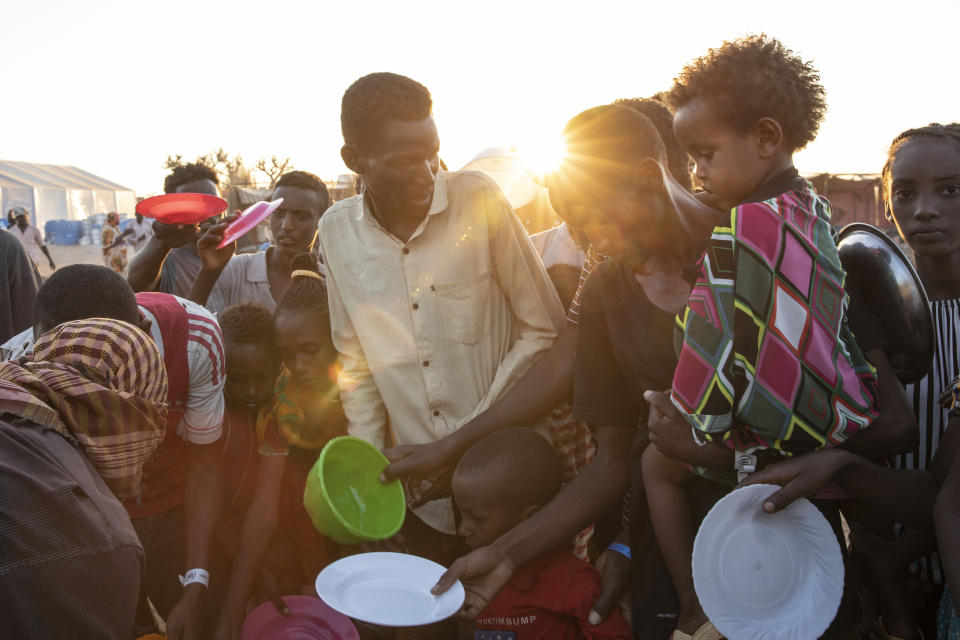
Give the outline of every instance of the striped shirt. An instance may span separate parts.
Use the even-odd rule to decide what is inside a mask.
[[[165,354],[164,360],[170,382],[168,421],[164,440],[157,452],[144,468],[144,480],[141,495],[124,503],[132,519],[143,518],[167,511],[184,503],[190,456],[189,445],[210,445],[221,437],[224,408],[225,357],[219,325],[208,311],[196,303],[167,294],[143,292],[137,294],[138,305],[144,318],[151,320],[151,337]]]
[[[188,338],[187,342],[189,377],[189,389],[183,421],[176,431],[191,443],[208,444],[217,440],[221,432],[220,424],[223,415],[224,403],[222,390],[225,379],[225,360],[222,337],[214,316],[203,307],[191,301],[174,296],[188,313]],[[0,349],[0,360],[6,362],[25,356],[33,351],[33,329],[29,328],[4,343]],[[151,321],[151,336],[160,352],[164,353],[163,339],[157,319],[148,308],[140,304],[139,309],[142,316]]]
[[[592,247],[587,251],[585,260],[582,267],[579,285],[569,307],[567,315],[567,322],[572,327],[576,327],[579,321],[581,296],[585,284],[592,271],[607,257],[595,251]]]
[[[901,469],[928,469],[948,423],[948,410],[939,404],[939,396],[960,373],[960,298],[955,299],[931,301],[930,306],[934,326],[935,344],[933,362],[929,373],[917,383],[906,385],[906,392],[918,421],[919,441],[917,451],[899,455],[894,458],[895,467]],[[919,560],[919,570],[921,574],[939,584],[943,582],[943,575],[938,556],[932,554]]]
[[[936,339],[932,366],[928,374],[917,383],[906,385],[906,391],[914,409],[919,428],[919,445],[917,451],[897,456],[894,461],[897,468],[908,469],[927,469],[935,453],[948,422],[946,409],[939,405],[938,399],[940,395],[960,373],[960,299],[930,301]]]
[[[178,435],[193,444],[209,444],[218,440],[221,434],[224,408],[223,387],[225,379],[225,360],[222,336],[218,325],[212,314],[203,307],[191,301],[175,296],[178,303],[186,310],[188,323],[187,352],[189,375],[189,389],[183,419],[177,429]],[[139,309],[144,318],[151,320],[151,337],[163,353],[163,339],[157,319],[148,308],[140,304]]]

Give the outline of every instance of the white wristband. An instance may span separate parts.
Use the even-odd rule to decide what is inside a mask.
[[[185,587],[190,584],[195,583],[200,583],[209,588],[209,574],[207,570],[198,568],[189,570],[185,575],[180,575],[179,579],[182,585]]]
[[[757,456],[752,454],[736,451],[734,468],[738,473],[738,482],[744,481],[748,476],[756,471],[757,463]]]

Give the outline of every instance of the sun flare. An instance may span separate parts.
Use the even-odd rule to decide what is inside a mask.
[[[544,176],[558,169],[567,155],[567,147],[564,139],[560,134],[540,136],[538,139],[529,141],[517,146],[517,156],[527,171],[535,176]]]

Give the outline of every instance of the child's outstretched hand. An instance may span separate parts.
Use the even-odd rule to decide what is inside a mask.
[[[451,567],[443,574],[431,591],[435,595],[440,595],[454,585],[458,579],[462,582],[466,592],[465,602],[460,615],[462,619],[472,620],[489,605],[490,601],[495,597],[512,577],[513,569],[503,557],[491,545],[476,549],[455,561]]]

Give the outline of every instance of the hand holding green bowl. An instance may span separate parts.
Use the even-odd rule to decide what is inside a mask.
[[[374,446],[359,438],[344,436],[332,439],[324,448],[309,474],[304,494],[304,505],[316,529],[322,534],[342,544],[354,544],[391,538],[399,531],[405,518],[406,504],[403,488],[398,480],[384,485],[378,480],[389,460]]]

